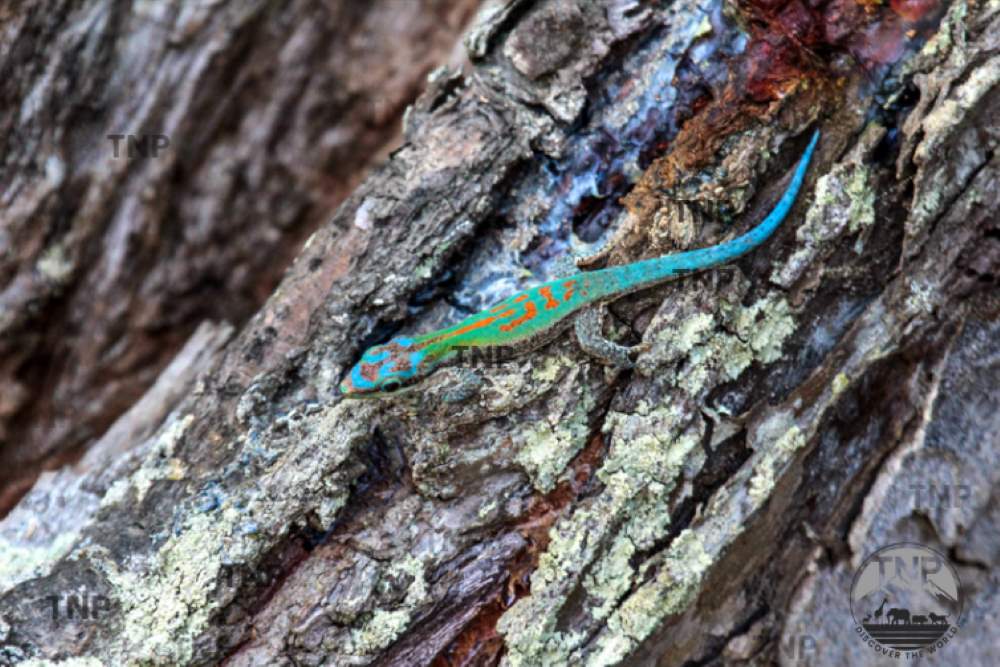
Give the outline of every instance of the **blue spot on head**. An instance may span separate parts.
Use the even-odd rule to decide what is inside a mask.
[[[375,384],[364,378],[361,372],[361,363],[355,365],[350,374],[351,383],[356,390],[371,390],[375,388]]]
[[[389,356],[389,352],[387,350],[377,347],[373,347],[362,356],[362,360],[366,363],[377,363],[382,361]]]
[[[398,372],[396,376],[407,379],[413,378],[417,374],[419,365],[426,355],[426,350],[419,350],[409,354],[409,361],[408,368],[404,371]]]

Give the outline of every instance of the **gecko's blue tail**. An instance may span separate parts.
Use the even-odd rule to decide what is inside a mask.
[[[808,145],[801,158],[791,181],[778,203],[763,221],[751,230],[739,237],[719,246],[719,248],[730,245],[734,246],[734,258],[745,253],[764,242],[782,222],[793,205],[805,176],[821,132],[816,128]]]
[[[730,262],[752,250],[767,240],[787,215],[794,203],[803,181],[821,132],[816,130],[802,156],[790,182],[778,203],[762,222],[744,234],[732,240],[714,246],[645,260],[625,265],[612,267],[588,273],[594,283],[593,290],[601,295],[619,294],[645,288],[685,274],[706,269]]]
[[[689,251],[669,256],[660,260],[669,260],[669,266],[663,264],[662,269],[671,269],[677,274],[705,269],[732,261],[752,250],[768,239],[785,218],[795,202],[820,135],[820,131],[816,129],[798,164],[792,179],[779,201],[765,219],[752,229],[739,237],[712,247]],[[654,263],[658,260],[646,260]]]

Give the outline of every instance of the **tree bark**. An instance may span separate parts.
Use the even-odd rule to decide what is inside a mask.
[[[47,14],[7,9],[5,34],[4,135],[0,368],[7,497],[13,500],[40,469],[86,448],[78,463],[41,476],[0,525],[0,660],[83,658],[106,664],[363,665],[876,664],[877,656],[854,635],[847,596],[859,561],[882,545],[912,540],[944,552],[960,574],[968,614],[943,656],[952,664],[992,664],[999,651],[988,620],[997,613],[996,455],[1000,430],[1000,197],[1000,3],[900,4],[862,10],[853,4],[518,1],[483,4],[450,68],[435,70],[405,117],[399,146],[355,188],[359,171],[391,136],[391,119],[425,71],[446,59],[471,3],[287,4],[225,2],[148,17],[96,0],[72,5],[52,1]],[[441,401],[456,375],[441,370],[413,392],[382,400],[344,401],[335,387],[371,343],[444,325],[554,273],[559,258],[604,246],[600,261],[613,264],[714,243],[750,227],[777,201],[813,126],[823,135],[797,205],[774,237],[730,270],[695,276],[623,299],[612,307],[613,336],[651,344],[632,372],[613,372],[588,359],[567,336],[513,364],[481,369],[486,382],[468,402]],[[171,141],[166,157],[121,163],[108,154],[107,133],[157,131]],[[383,116],[372,124],[369,105],[378,94]],[[344,198],[329,220],[320,211]]]
[[[5,12],[2,52],[4,116],[0,119],[0,180],[4,208],[0,236],[0,508],[4,513],[41,471],[72,462],[139,398],[202,321],[225,321],[240,327],[259,308],[303,243],[398,137],[400,113],[421,89],[425,74],[448,58],[476,0],[354,3],[225,2],[196,8],[182,2],[145,3],[133,8],[110,1],[77,3],[49,0]]]

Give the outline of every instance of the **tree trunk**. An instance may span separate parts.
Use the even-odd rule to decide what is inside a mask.
[[[1000,3],[858,5],[539,0],[484,3],[474,20],[471,0],[382,0],[372,3],[71,3],[48,0],[41,11],[11,6],[0,11],[3,78],[0,250],[0,482],[9,511],[0,528],[0,660],[90,658],[92,664],[371,665],[876,664],[879,656],[857,634],[850,607],[852,578],[865,556],[893,542],[917,542],[944,554],[960,576],[965,612],[942,657],[949,664],[994,664],[1000,650],[987,620],[997,614],[996,454],[1000,437],[1000,191]],[[728,270],[699,275],[623,298],[611,306],[611,336],[650,345],[633,371],[609,370],[584,355],[568,335],[517,361],[479,370],[485,381],[468,401],[443,401],[457,374],[442,369],[411,392],[373,401],[344,400],[336,385],[369,344],[446,325],[555,273],[566,257],[603,248],[599,261],[614,264],[715,243],[748,229],[775,204],[814,126],[823,134],[796,206],[773,238]],[[420,87],[391,155],[399,113]]]

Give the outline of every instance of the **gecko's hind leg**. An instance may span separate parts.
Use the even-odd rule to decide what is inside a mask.
[[[603,268],[606,263],[613,246],[606,244],[592,253],[580,255],[571,252],[565,253],[554,260],[552,274],[554,278],[568,278],[582,272]]]
[[[598,306],[587,308],[580,312],[574,324],[577,341],[584,351],[605,363],[623,369],[632,369],[635,365],[634,356],[648,349],[648,345],[642,344],[630,347],[613,342],[604,336],[602,331],[603,307]]]
[[[576,256],[574,260],[574,267],[578,271],[588,271],[603,268],[606,266],[609,256],[614,246],[610,242],[602,245],[602,247],[588,254]]]
[[[441,399],[447,403],[454,403],[463,402],[474,396],[483,384],[483,379],[479,374],[468,368],[459,368],[454,370],[458,377],[453,386],[452,386],[442,393]]]

